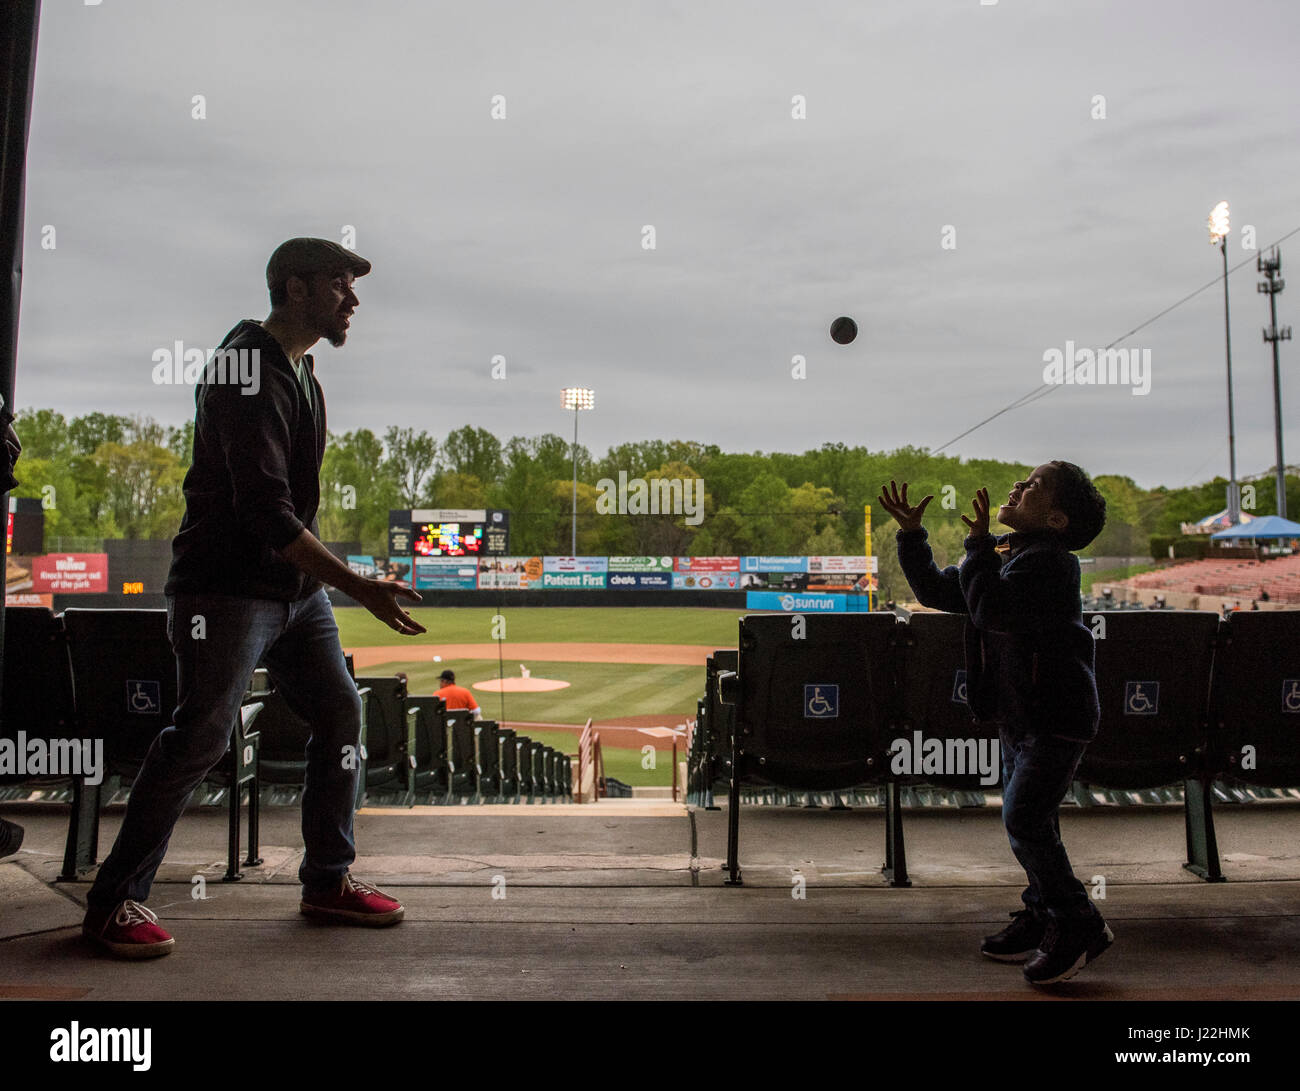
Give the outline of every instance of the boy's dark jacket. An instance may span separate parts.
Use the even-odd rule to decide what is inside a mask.
[[[925,529],[897,532],[899,562],[919,603],[931,608],[968,615],[965,632],[968,705],[977,721],[999,721],[1014,733],[1042,733],[1089,742],[1096,736],[1099,715],[1093,634],[1081,619],[1079,563],[1052,531],[967,537],[964,563],[940,571],[934,562]],[[1005,561],[995,547],[1006,543],[1011,550]]]
[[[306,528],[317,534],[316,516],[319,505],[319,473],[327,440],[324,401],[310,354],[302,359],[315,392],[316,417],[280,344],[255,321],[243,320],[225,336],[220,347],[232,350],[259,350],[259,385],[256,394],[245,394],[239,383],[201,382],[196,389],[196,414],[192,464],[182,484],[187,506],[179,532],[173,540],[173,559],[164,592],[203,592],[288,601],[303,600],[323,585],[278,553]]]

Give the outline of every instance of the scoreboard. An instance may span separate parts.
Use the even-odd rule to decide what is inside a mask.
[[[413,550],[416,555],[444,557],[474,557],[484,553],[484,523],[441,522],[419,523],[413,527]]]
[[[509,511],[489,509],[400,509],[389,511],[389,552],[391,556],[416,556],[458,558],[474,558],[480,556],[500,556],[509,554]]]

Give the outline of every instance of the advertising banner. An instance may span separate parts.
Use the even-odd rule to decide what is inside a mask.
[[[37,593],[87,593],[108,591],[108,557],[106,553],[87,554],[52,554],[31,557],[31,572],[32,590]]]
[[[874,556],[809,556],[807,560],[807,572],[812,573],[874,573],[878,571],[878,558]]]
[[[565,557],[547,556],[543,558],[543,573],[605,573],[608,569],[608,557]]]
[[[674,571],[682,573],[695,573],[740,572],[740,556],[721,557],[675,557]]]
[[[746,556],[741,558],[741,571],[748,573],[800,573],[808,571],[807,563],[808,558],[801,556]]]
[[[477,586],[477,559],[469,558],[415,556],[414,560],[415,586],[416,590],[474,590]]]
[[[746,597],[746,608],[753,610],[770,610],[791,613],[808,613],[847,612],[846,596],[837,594],[823,594],[813,595],[798,593],[789,593],[750,591]]]
[[[605,589],[606,573],[602,572],[576,571],[564,572],[543,571],[542,589],[591,590]]]
[[[402,582],[410,584],[412,576],[413,561],[411,556],[393,556],[387,557],[368,555],[347,555],[346,563],[352,571],[368,579],[377,579],[393,582]]]
[[[526,590],[541,587],[543,564],[541,557],[508,557],[484,557],[479,559],[478,576],[478,587],[482,590]]]
[[[608,557],[608,572],[673,572],[673,557]]]
[[[705,571],[703,572],[673,572],[672,577],[672,585],[674,590],[738,590],[741,585],[741,574],[737,571]]]
[[[608,574],[606,586],[610,589],[673,589],[673,574],[669,572],[654,573],[636,572],[616,572],[612,571]]]

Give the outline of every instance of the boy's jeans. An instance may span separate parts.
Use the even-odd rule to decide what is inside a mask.
[[[361,706],[356,687],[348,674],[333,613],[324,589],[301,601],[289,602],[202,593],[168,595],[168,635],[177,660],[178,700],[173,726],[164,729],[153,742],[131,790],[126,815],[112,851],[100,869],[86,900],[92,908],[110,909],[125,899],[145,902],[173,830],[193,790],[226,753],[242,700],[255,668],[263,663],[288,706],[312,726],[302,804],[302,833],[306,851],[298,876],[307,894],[334,891],[355,858],[353,814],[359,762],[344,749],[358,746]]]
[[[1082,883],[1075,877],[1059,833],[1058,812],[1087,744],[1045,734],[1034,734],[1011,730],[1001,724],[999,732],[1003,766],[1003,819],[1014,855],[1026,871],[1029,884],[1021,896],[1026,907],[1044,916],[1079,919],[1098,915]]]

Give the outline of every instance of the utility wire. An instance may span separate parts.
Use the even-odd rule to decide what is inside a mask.
[[[1005,406],[935,449],[930,453],[937,454],[1004,414],[1047,395],[1058,388],[1060,384],[1043,384]],[[1106,351],[1133,334],[1152,324],[1201,293],[1223,281],[1225,274],[1221,274],[1113,340],[1100,351]],[[1261,249],[1270,250],[1300,231],[1298,226]],[[1227,276],[1257,258],[1258,251],[1255,256],[1246,258],[1229,269]]]

